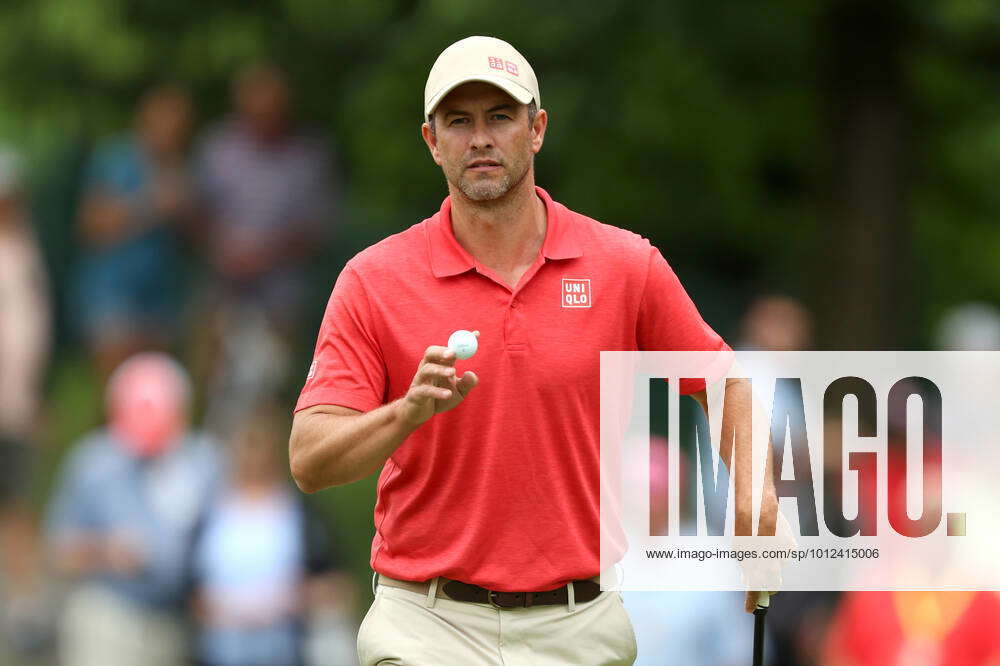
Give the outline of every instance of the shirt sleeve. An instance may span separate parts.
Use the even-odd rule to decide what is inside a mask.
[[[57,540],[82,533],[89,534],[101,531],[104,526],[95,503],[96,493],[87,473],[88,467],[94,468],[94,462],[88,463],[88,457],[93,461],[91,447],[82,442],[69,454],[60,473],[54,497],[49,506],[45,521],[45,530],[50,540]]]
[[[377,339],[371,309],[362,281],[354,269],[348,264],[339,276],[329,300],[320,330],[312,363],[295,409],[297,411],[321,404],[342,406],[365,412],[375,408],[382,404],[387,378],[386,368]]]
[[[640,305],[636,332],[638,349],[644,351],[730,351],[729,346],[703,319],[674,272],[657,248],[651,246],[646,283]],[[704,389],[705,381],[682,381],[680,389],[681,394],[693,393]]]

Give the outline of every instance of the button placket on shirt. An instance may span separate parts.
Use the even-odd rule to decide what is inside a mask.
[[[541,256],[534,265],[530,267],[522,280],[512,292],[508,307],[507,320],[507,328],[505,337],[507,350],[513,352],[526,352],[528,348],[528,318],[522,294],[538,277],[539,273],[544,270],[548,260]]]
[[[505,308],[503,338],[505,350],[509,352],[523,352],[527,350],[527,324],[523,301],[520,294],[533,280],[546,262],[541,258],[538,263],[530,268],[525,277],[518,285],[515,290],[501,281],[490,271],[477,262],[474,266],[476,272],[504,290],[506,296],[502,304]]]
[[[519,296],[515,292],[508,302],[508,310],[505,319],[505,334],[506,350],[516,352],[525,351],[527,347],[526,323],[524,309]]]

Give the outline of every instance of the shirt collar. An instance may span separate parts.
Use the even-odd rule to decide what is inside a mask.
[[[428,221],[427,234],[432,272],[436,277],[441,278],[460,274],[473,268],[476,260],[459,244],[454,235],[451,220],[451,198],[446,196],[439,211]],[[545,205],[547,218],[546,236],[541,251],[544,258],[555,260],[575,258],[583,255],[582,247],[577,236],[575,224],[570,211],[560,204],[553,201],[546,191],[536,185],[535,190]]]

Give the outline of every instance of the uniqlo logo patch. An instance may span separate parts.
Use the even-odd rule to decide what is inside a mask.
[[[515,76],[519,76],[519,71],[517,65],[511,61],[507,61],[502,58],[493,56],[489,56],[488,59],[490,68],[495,70],[504,71]]]
[[[590,279],[578,279],[562,278],[562,284],[561,303],[563,308],[588,308],[592,307],[593,299]]]

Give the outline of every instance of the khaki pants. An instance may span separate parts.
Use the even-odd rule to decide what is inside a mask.
[[[63,666],[182,666],[185,662],[185,639],[182,622],[171,615],[139,608],[97,585],[86,585],[71,592],[65,603],[60,624],[59,649],[59,663]]]
[[[408,590],[380,585],[358,634],[358,653],[362,666],[620,666],[632,664],[636,657],[636,643],[631,623],[618,592],[605,592],[589,603],[577,603],[572,613],[563,605],[498,610],[492,606],[439,598],[428,601],[426,596]]]

